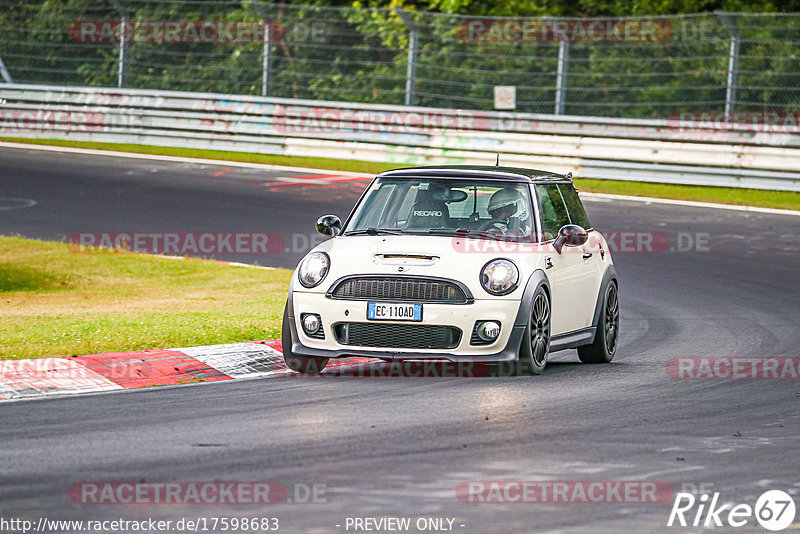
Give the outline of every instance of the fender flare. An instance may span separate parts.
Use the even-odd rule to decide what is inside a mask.
[[[292,349],[296,339],[299,345],[299,336],[296,328],[295,317],[293,306],[293,293],[294,281],[297,271],[295,270],[292,274],[290,281],[287,300],[283,319],[284,323],[288,322],[288,325],[282,324],[282,343],[283,347],[288,347],[291,352],[295,352]],[[285,339],[287,332],[289,335],[289,340]],[[288,333],[286,328],[288,326]]]
[[[534,295],[536,291],[540,286],[544,286],[552,303],[551,290],[549,284],[549,280],[543,270],[537,269],[530,276],[526,285],[514,323],[514,326],[522,326],[527,327],[531,315]]]
[[[612,281],[618,283],[617,274],[613,265],[609,265],[606,269],[602,278],[598,293],[592,322],[592,326],[596,329],[599,325],[600,315],[602,312],[605,295],[608,287]]]

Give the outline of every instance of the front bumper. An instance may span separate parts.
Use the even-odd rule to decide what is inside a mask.
[[[477,299],[473,303],[460,305],[423,303],[423,321],[413,324],[456,326],[462,333],[459,344],[454,348],[446,350],[411,349],[388,347],[366,347],[340,344],[334,334],[333,325],[342,322],[356,322],[390,324],[410,324],[405,322],[389,321],[367,321],[366,316],[367,301],[331,299],[320,293],[293,291],[290,295],[288,308],[292,339],[292,351],[295,355],[328,358],[359,357],[378,358],[389,361],[418,360],[444,360],[454,362],[490,363],[516,360],[526,324],[516,324],[521,301],[508,299]],[[501,322],[501,332],[497,339],[489,345],[470,345],[470,338],[476,320],[495,320]],[[321,340],[307,336],[299,323],[299,317],[305,313],[314,313],[320,315],[325,338]]]

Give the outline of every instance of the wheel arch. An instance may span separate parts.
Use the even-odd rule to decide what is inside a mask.
[[[599,324],[600,316],[602,312],[606,291],[611,283],[615,283],[619,290],[619,285],[616,271],[613,265],[609,265],[605,271],[599,288],[596,300],[592,322],[592,327],[597,328]]]
[[[532,309],[533,299],[537,289],[542,285],[552,306],[551,290],[549,284],[549,279],[543,270],[537,269],[531,275],[527,281],[514,324],[516,326],[527,326]]]
[[[296,339],[299,343],[299,338],[295,322],[295,316],[293,304],[293,295],[294,279],[296,275],[296,271],[294,271],[290,280],[287,299],[285,307],[283,322],[289,324],[282,324],[282,347],[287,347],[287,340],[288,342],[288,349],[291,354],[292,348]],[[287,332],[289,335],[289,340],[286,339]],[[286,352],[284,349],[284,355]]]

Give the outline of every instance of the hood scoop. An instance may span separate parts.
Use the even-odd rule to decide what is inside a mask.
[[[386,265],[399,266],[406,265],[429,266],[433,265],[439,260],[439,256],[424,254],[390,253],[382,253],[373,255],[373,262],[378,265]]]

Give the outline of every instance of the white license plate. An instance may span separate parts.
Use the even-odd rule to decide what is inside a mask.
[[[422,304],[404,304],[392,303],[368,302],[367,311],[367,319],[369,320],[422,321]]]

